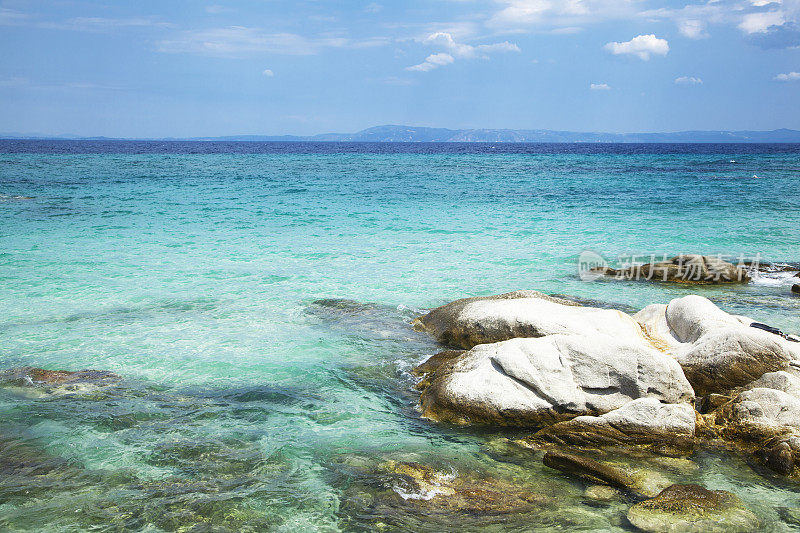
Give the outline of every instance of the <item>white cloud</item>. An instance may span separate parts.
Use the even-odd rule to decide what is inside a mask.
[[[611,89],[611,88],[608,84],[604,83],[597,84],[593,82],[590,86],[590,90],[597,91],[607,91]]]
[[[100,17],[78,17],[69,19],[64,22],[50,23],[44,22],[37,25],[42,28],[101,33],[116,31],[123,28],[168,28],[173,27],[173,24],[156,20],[152,18],[143,17],[139,17],[119,19]]]
[[[380,4],[375,2],[371,2],[373,3],[368,4],[364,9],[365,12],[370,13],[376,13],[380,12],[383,8],[383,5]]]
[[[679,31],[682,35],[691,39],[700,39],[709,37],[709,35],[706,31],[706,24],[704,21],[695,19],[689,19],[685,20],[678,21],[678,27]]]
[[[436,53],[428,56],[424,62],[406,68],[406,70],[413,71],[427,72],[442,66],[450,64],[454,62],[454,58],[450,54],[444,53]]]
[[[456,42],[452,35],[447,32],[436,32],[431,34],[422,40],[423,44],[442,49],[455,57],[469,58],[496,52],[520,52],[518,45],[506,41],[499,43],[480,45],[474,46],[467,44]]]
[[[428,56],[424,62],[407,68],[407,70],[426,72],[454,62],[455,58],[488,58],[489,54],[508,52],[520,52],[519,47],[515,44],[506,41],[498,43],[477,45],[472,45],[456,42],[451,33],[440,31],[431,34],[421,40],[422,44],[444,51]]]
[[[785,17],[783,11],[778,10],[776,11],[771,11],[755,13],[751,13],[744,16],[738,27],[749,34],[766,32],[771,26],[780,26],[787,22]]]
[[[453,55],[459,57],[468,57],[474,55],[474,47],[470,46],[470,45],[457,43],[450,33],[446,32],[437,32],[431,34],[422,40],[423,44],[441,48],[446,50]]]
[[[670,20],[675,22],[683,35],[692,38],[708,37],[707,29],[709,25],[733,25],[755,40],[753,42],[763,47],[782,48],[796,46],[799,38],[798,26],[800,22],[800,0],[711,0],[700,3],[689,3],[677,8],[663,8],[643,11],[638,14],[639,18],[653,21]]]
[[[262,73],[263,76],[268,77],[272,77],[274,76],[274,72],[270,69],[265,69]]]
[[[23,24],[29,16],[23,13],[6,8],[0,7],[0,25],[10,25]]]
[[[629,18],[636,14],[636,0],[497,0],[503,7],[488,19],[487,26],[499,31],[512,32],[524,31],[532,27],[540,26],[545,27],[570,27],[572,31],[581,25],[619,18]]]
[[[606,50],[613,54],[618,55],[628,54],[636,56],[645,61],[649,60],[652,54],[659,55],[666,55],[669,51],[668,40],[658,38],[652,33],[647,35],[640,35],[627,42],[610,42],[605,45]]]
[[[27,78],[19,77],[14,77],[0,81],[0,88],[51,91],[74,90],[98,90],[109,91],[118,90],[117,87],[102,85],[94,83],[81,81],[53,82],[44,82],[32,81]]]
[[[481,45],[475,46],[475,50],[480,53],[481,52],[489,53],[500,52],[521,52],[520,48],[515,44],[508,41],[503,42],[485,45]]]
[[[235,56],[258,53],[271,53],[293,55],[306,55],[313,54],[324,48],[363,48],[381,46],[389,43],[389,39],[377,38],[357,41],[346,37],[335,36],[307,37],[292,33],[268,33],[256,28],[237,26],[195,31],[183,31],[173,38],[159,41],[157,47],[159,51],[169,53],[188,53],[217,56]]]
[[[104,17],[76,17],[58,21],[43,20],[37,16],[0,7],[0,26],[16,25],[48,30],[59,30],[98,33],[112,32],[127,28],[137,28],[152,29],[173,28],[174,24],[158,20],[153,17],[108,18]]]
[[[703,84],[703,80],[699,78],[690,76],[682,76],[675,79],[673,83],[680,85],[696,85]]]
[[[796,81],[800,80],[800,72],[791,71],[793,72],[779,74],[773,78],[777,81],[781,81],[785,82],[792,81]]]

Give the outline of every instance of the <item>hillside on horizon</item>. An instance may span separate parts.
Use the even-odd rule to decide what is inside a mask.
[[[84,137],[69,135],[54,136],[12,133],[0,135],[2,139],[108,140],[216,141],[293,142],[476,142],[503,143],[800,143],[800,131],[787,129],[764,131],[726,131],[722,130],[636,133],[578,132],[538,129],[455,129],[393,125],[383,125],[368,128],[354,133],[326,133],[307,136],[287,135],[241,135],[206,137],[183,137],[143,138],[139,139],[100,137]]]

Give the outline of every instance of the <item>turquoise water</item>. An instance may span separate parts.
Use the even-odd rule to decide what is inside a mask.
[[[455,151],[436,148],[392,152],[378,148],[273,149],[264,153],[130,153],[56,153],[48,149],[0,152],[0,369],[24,365],[71,370],[90,368],[115,372],[125,378],[120,388],[88,395],[38,395],[18,390],[0,390],[0,446],[8,474],[0,479],[0,529],[64,531],[93,530],[369,530],[378,528],[440,531],[451,523],[477,528],[626,529],[620,506],[599,507],[583,504],[582,487],[540,466],[540,457],[496,452],[497,435],[437,426],[419,418],[409,369],[439,348],[407,325],[420,311],[457,298],[526,288],[597,300],[633,309],[697,291],[726,308],[794,333],[800,332],[800,298],[790,297],[788,279],[764,279],[745,287],[696,288],[638,283],[579,281],[576,264],[579,253],[590,249],[606,256],[694,253],[757,256],[773,262],[800,262],[800,155],[797,148],[714,147],[707,152],[675,149],[530,152]],[[434,516],[412,500],[393,500],[379,464],[390,458],[432,464],[446,472],[477,472],[515,482],[563,503],[559,512],[464,517],[452,512]],[[734,491],[758,509],[767,529],[786,530],[780,508],[800,506],[798,487],[756,472],[741,460],[704,451],[693,459],[700,468],[667,475]],[[49,466],[35,476],[15,462],[22,456]],[[316,303],[334,297],[362,304]]]

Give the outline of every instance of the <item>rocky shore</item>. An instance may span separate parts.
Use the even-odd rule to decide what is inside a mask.
[[[630,508],[629,522],[646,531],[748,531],[756,527],[755,518],[733,494],[707,491],[702,487],[674,485],[659,493],[641,493],[625,473],[581,457],[581,450],[611,447],[636,448],[673,456],[687,455],[704,446],[722,446],[756,459],[777,474],[800,480],[800,339],[743,316],[728,314],[703,296],[691,295],[648,306],[634,314],[588,306],[533,291],[519,291],[495,296],[461,299],[432,310],[414,322],[415,329],[426,332],[448,348],[415,368],[423,417],[452,424],[511,428],[530,433],[516,442],[535,449],[551,450],[543,457],[546,465],[571,475],[651,498]]]
[[[755,531],[800,524],[797,501],[772,502],[768,513],[748,493],[749,487],[793,487],[800,477],[800,338],[743,316],[727,313],[705,297],[691,295],[637,309],[528,291],[458,300],[424,314],[347,300],[316,300],[307,313],[330,327],[368,339],[387,350],[408,350],[399,356],[407,365],[409,354],[434,353],[436,340],[442,349],[410,371],[419,380],[411,382],[408,366],[379,369],[371,362],[348,369],[362,383],[394,383],[406,402],[403,413],[448,442],[434,451],[413,448],[342,450],[319,461],[329,480],[339,491],[339,517],[351,530],[450,530],[456,522],[467,530],[483,530],[489,525],[556,530]],[[193,412],[210,404],[206,400],[158,392],[141,410],[118,407],[154,395],[116,374],[95,370],[61,371],[19,366],[0,373],[0,389],[16,399],[25,398],[44,408],[70,409],[91,404],[104,431],[140,431],[142,426],[165,427],[157,411],[167,405]],[[268,484],[291,468],[277,459],[266,460],[256,442],[172,440],[157,443],[146,459],[154,467],[173,469],[187,479],[130,483],[145,501],[169,491],[193,491],[204,506],[230,483]],[[99,473],[86,472],[31,447],[21,448],[6,438],[6,462],[14,472],[12,483],[30,491],[28,456],[36,452],[36,463],[58,465],[47,473],[59,484],[62,476],[100,485]],[[204,523],[217,507],[185,511],[177,501],[169,517],[153,512],[146,519],[171,531],[178,522]],[[226,525],[261,524],[265,518],[246,514],[233,503],[220,503]],[[460,426],[455,433],[468,439],[475,454],[452,449],[453,424]],[[412,416],[417,396],[408,384],[416,382],[422,414],[434,424]],[[226,400],[212,416],[226,416],[240,401]],[[133,504],[113,513],[137,516],[142,511]],[[709,462],[712,455],[727,464],[724,470]],[[249,403],[264,391],[241,395]]]

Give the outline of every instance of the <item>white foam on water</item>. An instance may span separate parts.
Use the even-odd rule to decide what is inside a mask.
[[[405,500],[432,500],[435,496],[448,494],[450,492],[438,486],[433,486],[429,488],[422,488],[416,492],[404,490],[402,487],[394,486],[393,490]]]
[[[798,273],[797,271],[785,271],[783,272],[755,272],[751,273],[751,283],[761,286],[770,286],[774,287],[789,286],[800,282],[800,278],[796,277]]]
[[[420,487],[418,491],[409,491],[397,485],[393,486],[393,490],[405,500],[430,500],[438,495],[449,495],[453,493],[452,489],[440,486],[443,484],[454,480],[457,476],[457,472],[454,471],[449,474],[445,474],[437,471],[430,482],[420,482]]]

